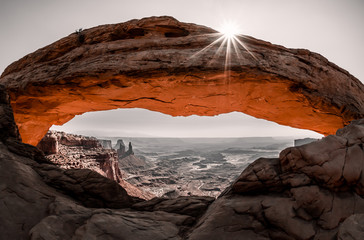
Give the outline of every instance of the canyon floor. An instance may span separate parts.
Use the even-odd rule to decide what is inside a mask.
[[[140,160],[145,161],[145,165],[140,165],[132,166],[123,164],[123,159],[119,159],[119,166],[124,175],[124,180],[138,187],[159,197],[167,197],[188,196],[192,195],[217,197],[224,189],[228,187],[251,162],[261,157],[273,157],[278,156],[280,150],[293,145],[293,140],[289,138],[274,138],[268,137],[246,138],[134,138],[123,137],[119,138],[103,138],[111,140],[115,143],[119,139],[132,143],[135,156]]]
[[[0,239],[46,239],[83,240],[88,239],[169,240],[174,239],[207,240],[334,240],[364,239],[364,85],[348,72],[316,53],[303,49],[290,49],[247,36],[240,37],[250,51],[241,49],[242,59],[235,58],[230,62],[229,81],[226,81],[225,53],[210,64],[206,63],[219,49],[218,45],[210,48],[193,61],[189,61],[190,57],[216,40],[215,30],[202,26],[180,22],[170,16],[132,20],[124,23],[103,25],[74,33],[28,55],[8,66],[0,78]],[[133,140],[135,151],[119,142],[118,150],[105,153],[97,139],[50,133],[42,146],[35,147],[53,124],[62,124],[85,112],[135,107],[143,108],[176,116],[209,116],[236,111],[292,127],[312,130],[325,135],[323,139],[300,146],[290,147],[277,145],[270,149],[269,145],[248,147],[240,141],[238,150],[230,143],[214,148],[195,147],[198,143],[191,143],[187,149],[166,146],[162,152],[150,149],[150,145],[140,146],[137,139]],[[192,195],[200,191],[216,196],[222,190],[218,198],[206,196],[152,197],[123,179],[128,180],[161,196]],[[132,169],[135,164],[149,166],[142,171]],[[203,180],[209,180],[201,185],[196,173],[204,173]],[[160,184],[170,188],[167,192],[158,191]],[[51,162],[45,155],[59,154]],[[258,152],[268,153],[265,157],[259,159]],[[69,162],[61,154],[73,156]],[[198,188],[184,187],[190,182]],[[111,147],[111,140],[102,144]],[[91,160],[83,163],[79,159]],[[166,184],[166,173],[170,176]]]

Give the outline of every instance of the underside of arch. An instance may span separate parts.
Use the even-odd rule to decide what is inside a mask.
[[[53,124],[64,124],[76,115],[91,111],[138,107],[160,112],[174,116],[186,116],[194,114],[208,116],[237,111],[293,127],[312,130],[326,135],[331,134],[352,120],[364,117],[364,88],[360,81],[319,54],[301,49],[289,49],[246,36],[237,36],[247,48],[238,48],[239,54],[235,56],[233,51],[227,67],[226,63],[226,46],[214,45],[200,52],[219,37],[215,30],[202,26],[180,22],[170,17],[153,17],[117,24],[100,26],[74,33],[54,43],[26,56],[10,65],[1,76],[0,83],[5,85],[10,95],[16,123],[24,142],[36,145]]]

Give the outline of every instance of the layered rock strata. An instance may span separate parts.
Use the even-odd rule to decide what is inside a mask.
[[[103,148],[100,142],[95,138],[69,134],[63,132],[49,131],[37,146],[40,149],[46,154],[48,159],[54,163],[65,169],[77,168],[82,169],[90,169],[100,174],[117,182],[121,182],[122,176],[118,164],[117,156],[115,151]]]
[[[118,183],[132,196],[144,199],[150,199],[154,197],[154,195],[138,188],[127,182],[123,179],[123,175],[119,167],[118,155],[116,151],[112,149],[107,149],[103,148],[100,141],[93,137],[88,137],[79,135],[69,134],[63,132],[49,131],[39,143],[38,148],[42,150],[46,154],[46,158],[53,163],[64,169],[89,169],[102,175]]]
[[[236,36],[246,47],[238,46],[236,54],[232,48],[230,61],[225,65],[226,45],[220,48],[220,43],[209,45],[222,36],[214,30],[203,26],[180,22],[171,17],[151,17],[118,24],[103,25],[72,34],[32,53],[13,63],[3,72],[0,81],[9,91],[16,121],[24,142],[36,145],[53,124],[64,124],[76,115],[91,111],[139,107],[176,116],[201,115],[208,116],[237,111],[293,127],[313,130],[326,135],[331,134],[352,120],[364,117],[364,87],[360,81],[319,54],[301,49],[289,49],[247,36]]]
[[[107,140],[99,139],[99,141],[104,149],[112,149],[112,144],[111,140]]]
[[[87,169],[73,169],[63,170],[48,161],[40,150],[30,145],[22,143],[17,130],[12,113],[8,96],[1,85],[0,88],[0,128],[1,132],[0,145],[0,176],[1,180],[0,191],[0,235],[1,239],[40,239],[31,237],[31,229],[45,218],[54,214],[59,214],[63,209],[70,208],[74,205],[79,206],[115,208],[127,207],[140,200],[134,199],[129,196],[123,188],[114,181],[106,178],[99,174]],[[51,212],[52,207],[56,212]],[[56,216],[52,217],[55,221]]]
[[[351,120],[363,117],[364,87],[356,78],[319,55],[305,50],[288,49],[246,36],[239,37],[250,51],[239,49],[241,58],[232,58],[226,73],[224,54],[216,55],[215,61],[210,61],[220,46],[216,45],[197,53],[218,38],[214,30],[205,27],[182,23],[169,17],[134,20],[120,24],[101,26],[70,35],[15,62],[4,71],[0,80],[9,91],[17,125],[24,142],[36,145],[52,124],[61,124],[83,112],[129,107],[141,107],[174,115],[212,115],[234,111],[239,111],[290,126],[309,129],[325,134],[333,133]],[[21,141],[7,95],[0,86],[0,234],[3,239],[212,239],[363,239],[364,205],[363,168],[364,120],[355,121],[336,133],[316,142],[283,150],[278,158],[257,160],[216,200],[207,199],[181,198],[174,201],[159,199],[146,202],[132,197],[116,182],[88,169],[62,169],[46,160],[42,151]],[[58,151],[51,143],[49,152]]]
[[[146,202],[129,196],[119,184],[97,173],[87,169],[62,169],[48,162],[41,151],[34,147],[21,142],[14,123],[7,95],[0,90],[0,109],[2,113],[0,120],[1,139],[0,144],[0,223],[0,233],[2,239],[121,239],[308,239],[363,239],[364,233],[361,224],[364,220],[363,178],[364,162],[363,150],[364,134],[364,120],[357,121],[338,131],[336,135],[306,145],[285,149],[277,159],[259,159],[246,169],[231,187],[225,190],[217,200],[206,197],[182,197],[175,199],[155,199]]]

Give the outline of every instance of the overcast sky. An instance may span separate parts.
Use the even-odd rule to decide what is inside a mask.
[[[123,22],[127,20],[151,16],[170,15],[181,21],[195,23],[219,29],[224,21],[235,21],[241,28],[241,33],[291,48],[305,48],[321,54],[339,66],[347,70],[360,80],[364,81],[364,70],[362,56],[364,56],[364,1],[360,0],[253,0],[181,0],[143,0],[64,0],[60,1],[40,0],[0,0],[0,28],[1,32],[0,45],[0,73],[6,66],[27,54],[70,34],[80,28],[87,28],[104,24]],[[72,120],[64,126],[62,130],[87,134],[93,132],[96,136],[101,132],[111,135],[130,136],[198,137],[259,136],[321,136],[312,132],[284,127],[262,120],[258,120],[240,113],[225,114],[218,117],[182,117],[176,118],[140,109],[125,109],[94,113],[87,113]]]

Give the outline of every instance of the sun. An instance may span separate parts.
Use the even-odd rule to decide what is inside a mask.
[[[230,76],[232,63],[237,64],[243,65],[246,57],[251,57],[258,61],[254,54],[248,47],[244,41],[247,37],[241,33],[241,29],[238,24],[232,21],[226,21],[217,28],[218,32],[212,34],[208,34],[216,38],[211,43],[203,48],[192,55],[189,59],[194,59],[204,52],[206,52],[210,49],[214,48],[216,52],[212,54],[208,63],[209,64],[213,63],[215,59],[224,54],[225,56],[225,61],[223,62],[225,78],[230,82]]]
[[[219,31],[224,37],[228,39],[232,39],[237,35],[239,34],[239,27],[236,23],[232,22],[226,22],[220,27],[220,31]]]

